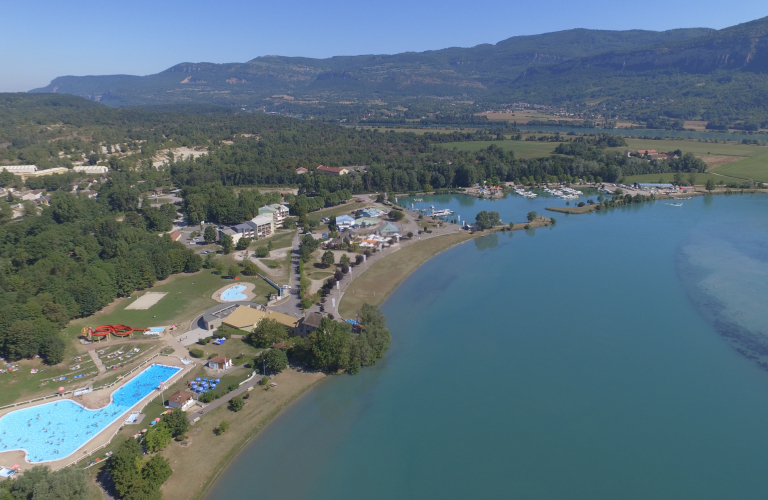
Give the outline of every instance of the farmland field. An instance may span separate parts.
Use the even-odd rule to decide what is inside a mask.
[[[718,168],[712,171],[723,175],[727,175],[743,179],[749,179],[760,182],[768,182],[768,151],[761,154],[753,156],[734,163],[729,164]]]

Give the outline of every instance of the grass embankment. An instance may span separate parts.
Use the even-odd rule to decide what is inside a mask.
[[[468,232],[463,232],[440,236],[413,243],[372,264],[359,275],[353,281],[346,290],[339,306],[339,313],[345,318],[353,317],[365,302],[376,305],[380,305],[397,285],[428,259],[450,247],[467,240],[473,236]]]
[[[223,406],[206,415],[189,430],[186,447],[174,441],[162,453],[170,462],[173,473],[162,487],[163,499],[168,500],[185,500],[202,498],[217,476],[244,446],[273,418],[288,405],[315,383],[325,376],[321,373],[302,373],[291,370],[287,370],[272,379],[278,386],[265,391],[261,386],[256,386],[240,412],[234,413]],[[224,434],[216,435],[213,430],[223,421],[230,422],[230,427]]]
[[[562,213],[573,214],[581,214],[591,212],[595,210],[597,205],[587,205],[580,207],[576,206],[570,207],[571,206],[561,207],[545,207],[545,209],[549,211]]]

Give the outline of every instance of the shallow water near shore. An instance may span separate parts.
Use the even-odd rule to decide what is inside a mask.
[[[384,360],[354,376],[330,377],[299,399],[243,449],[212,486],[207,498],[274,498],[278,499],[393,498],[679,499],[764,498],[768,480],[763,471],[768,459],[768,372],[761,364],[768,319],[768,195],[697,197],[676,208],[663,201],[578,216],[559,216],[556,227],[487,236],[452,248],[423,265],[392,294],[383,307],[394,339]],[[515,198],[491,202],[472,199],[471,211],[498,210],[504,220],[522,220],[528,210]]]

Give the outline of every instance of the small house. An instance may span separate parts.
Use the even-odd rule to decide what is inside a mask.
[[[232,359],[221,356],[217,356],[212,358],[208,362],[208,367],[212,369],[225,370],[233,367]]]
[[[308,171],[307,169],[303,167],[300,167],[295,170],[296,175],[297,174],[300,175],[308,173]]]
[[[195,401],[194,397],[194,393],[185,390],[181,390],[174,393],[169,397],[168,402],[168,406],[175,408],[180,408],[185,412],[189,407],[193,405]]]

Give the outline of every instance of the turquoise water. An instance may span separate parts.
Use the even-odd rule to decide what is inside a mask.
[[[594,189],[582,189],[583,195],[577,200],[564,200],[538,189],[531,190],[539,195],[535,198],[528,198],[512,193],[505,198],[489,200],[483,200],[470,196],[458,194],[438,195],[426,195],[415,197],[398,197],[397,202],[400,206],[417,209],[428,209],[433,205],[437,210],[444,209],[451,209],[455,214],[447,217],[448,221],[458,217],[460,221],[474,222],[476,214],[482,210],[498,211],[504,224],[511,222],[525,222],[528,211],[535,211],[539,215],[554,217],[559,221],[562,214],[551,212],[546,212],[545,207],[566,207],[568,202],[573,207],[581,201],[586,202],[590,199],[597,202],[599,193]]]
[[[235,285],[225,290],[221,295],[221,299],[225,301],[239,301],[246,300],[247,296],[241,292],[246,289],[246,285]]]
[[[761,350],[768,317],[765,274],[768,270],[768,195],[697,197],[676,208],[663,201],[585,215],[559,217],[556,227],[484,237],[442,253],[415,271],[383,305],[394,338],[383,362],[354,376],[329,377],[289,407],[239,454],[214,485],[207,498],[337,499],[342,498],[701,499],[763,499],[768,483],[764,470],[768,455],[768,374],[752,352]],[[507,217],[523,218],[531,200],[510,199],[494,202],[471,200],[475,211],[492,207]]]
[[[114,422],[122,418],[135,404],[158,388],[159,384],[166,381],[178,372],[180,368],[155,364],[147,368],[112,394],[112,402],[104,408],[97,410],[90,410],[68,399],[51,402],[12,412],[0,418],[0,451],[9,451],[19,449],[26,451],[28,461],[36,463],[61,459],[70,455]]]

